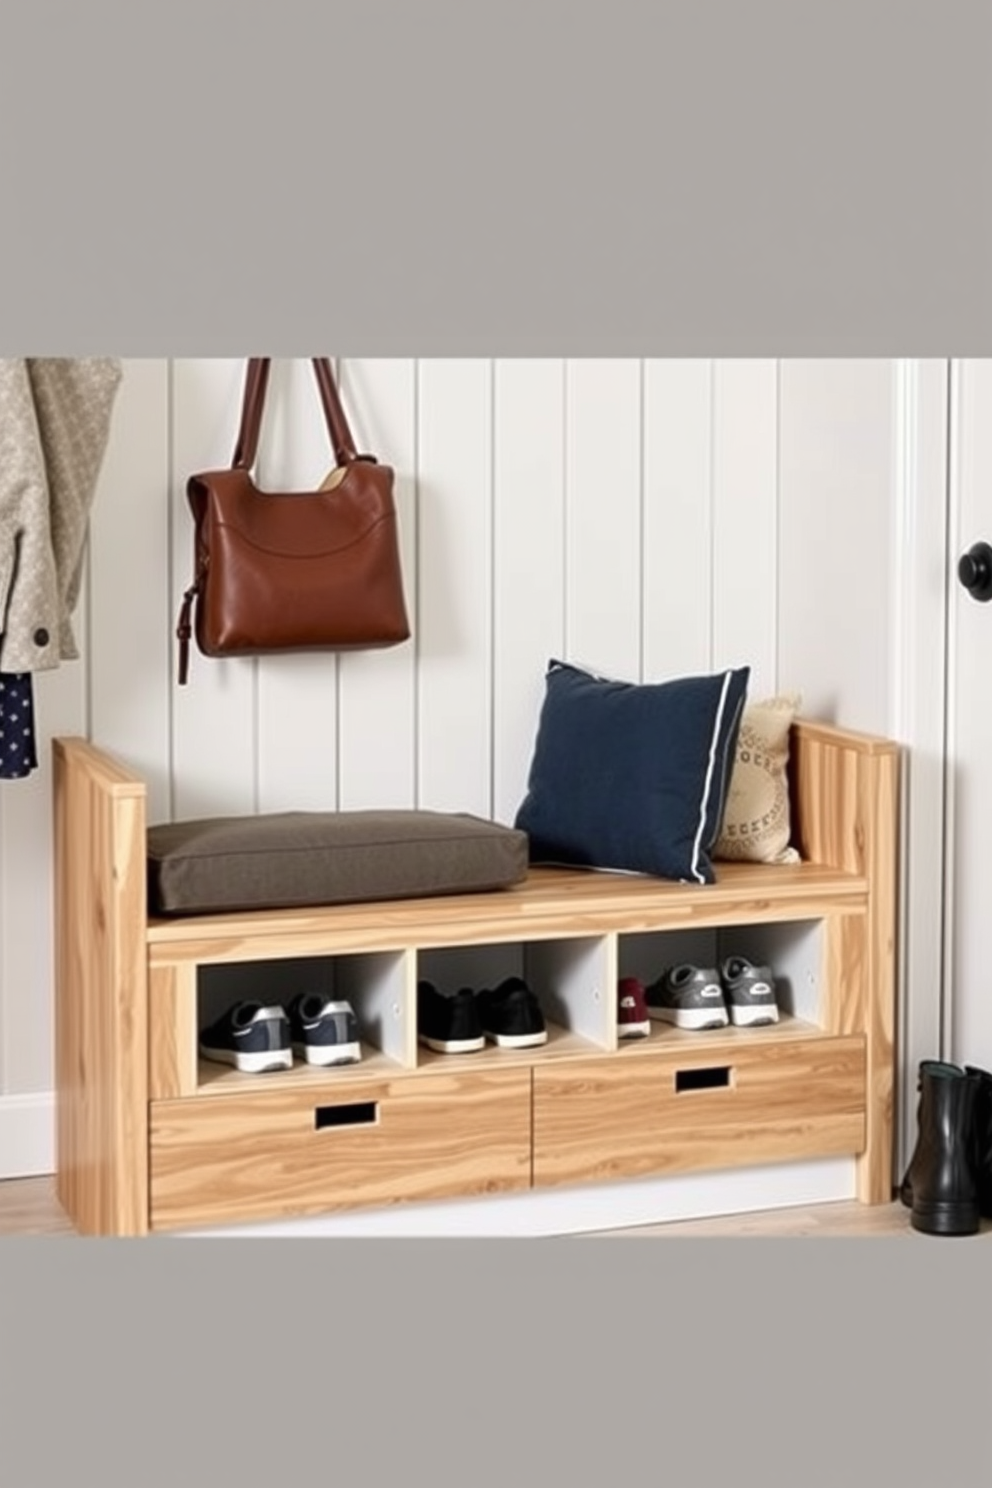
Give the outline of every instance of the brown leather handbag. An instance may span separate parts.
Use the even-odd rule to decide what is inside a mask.
[[[194,581],[184,594],[177,626],[180,685],[188,681],[189,639],[194,632],[199,650],[208,657],[259,655],[278,652],[380,648],[402,643],[410,634],[400,565],[393,470],[366,453],[357,455],[328,358],[312,359],[337,465],[317,491],[278,493],[260,490],[252,478],[270,363],[268,358],[248,359],[240,429],[231,467],[190,476],[186,495],[194,520]]]

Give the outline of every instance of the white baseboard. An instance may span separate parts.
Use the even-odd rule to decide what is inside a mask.
[[[694,1219],[852,1199],[856,1196],[854,1159],[831,1159],[814,1162],[604,1184],[572,1189],[475,1198],[470,1200],[403,1206],[382,1210],[196,1231],[199,1236],[474,1238],[539,1237],[588,1233],[687,1219]]]
[[[25,1094],[0,1096],[0,1180],[51,1174],[55,1169],[55,1100],[52,1091]]]

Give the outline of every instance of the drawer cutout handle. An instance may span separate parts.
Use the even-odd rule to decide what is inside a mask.
[[[730,1084],[731,1066],[720,1066],[676,1071],[675,1078],[675,1086],[676,1094],[685,1091],[728,1087]]]
[[[355,1102],[346,1104],[339,1104],[317,1107],[314,1114],[315,1129],[319,1130],[340,1126],[374,1124],[378,1121],[378,1102]]]

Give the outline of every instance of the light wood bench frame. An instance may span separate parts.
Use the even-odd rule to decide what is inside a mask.
[[[892,1196],[899,748],[890,741],[803,720],[793,727],[790,769],[795,841],[805,861],[797,866],[719,864],[717,885],[701,887],[577,871],[533,870],[521,887],[489,894],[263,913],[149,919],[146,896],[146,786],[137,773],[81,737],[54,740],[55,975],[57,1184],[60,1201],[82,1234],[120,1235],[369,1204],[848,1153],[856,1155],[858,1196],[864,1203],[886,1203]],[[804,920],[822,925],[823,973],[814,1023],[705,1036],[669,1030],[619,1047],[606,1022],[593,1042],[564,1036],[552,1047],[470,1066],[424,1060],[407,1017],[396,1056],[349,1071],[354,1095],[397,1105],[396,1131],[415,1133],[376,1179],[362,1165],[360,1140],[335,1181],[316,1177],[307,1158],[282,1197],[235,1190],[238,1132],[264,1150],[270,1126],[272,1180],[295,1167],[295,1120],[343,1074],[300,1070],[292,1080],[203,1071],[195,1056],[198,968],[299,957],[395,954],[399,959],[388,995],[414,1000],[420,948],[517,942],[546,957],[583,941],[592,946],[600,979],[616,976],[624,937],[695,928],[788,926]],[[717,1100],[679,1105],[666,1095],[680,1070],[722,1059],[740,1062],[742,1076],[735,1121],[690,1113],[717,1110]],[[459,1146],[444,1102],[469,1125]],[[233,1197],[218,1206],[213,1195],[229,1176]],[[596,1145],[607,1109],[619,1125]],[[374,1134],[376,1165],[384,1162],[381,1131]]]

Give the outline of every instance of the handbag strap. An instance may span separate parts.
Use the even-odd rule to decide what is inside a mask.
[[[255,461],[271,358],[250,358],[247,363],[240,427],[232,464],[234,468],[251,469]],[[358,457],[328,358],[312,358],[329,432],[337,463],[343,465],[359,459],[371,459],[370,455]]]

